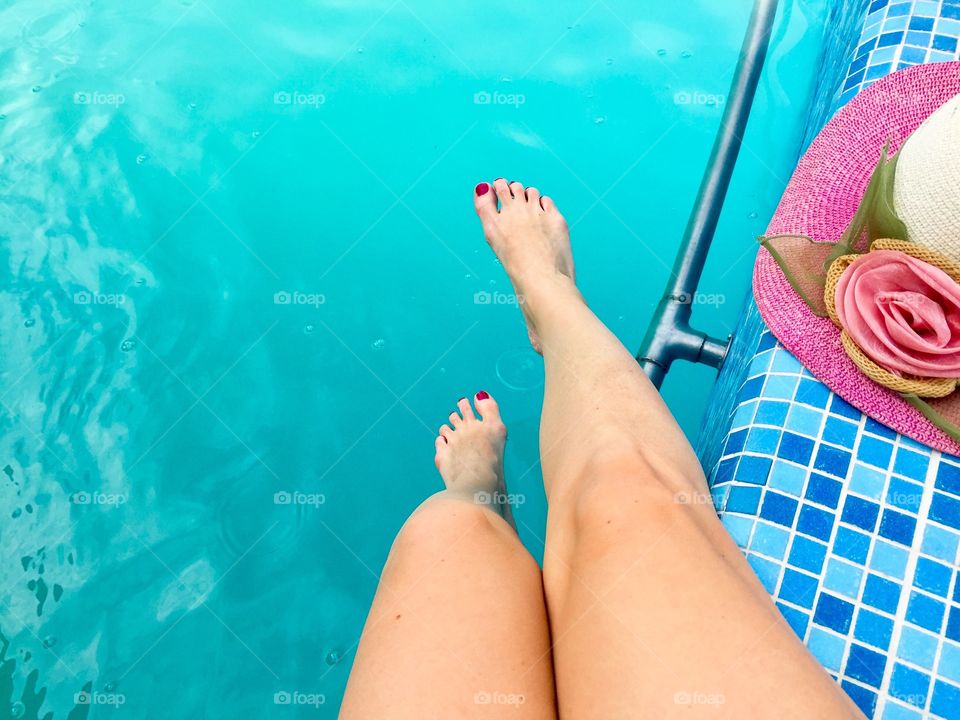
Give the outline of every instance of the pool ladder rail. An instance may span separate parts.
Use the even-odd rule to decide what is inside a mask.
[[[779,0],[755,0],[724,112],[695,204],[684,233],[665,292],[656,309],[636,358],[656,387],[660,387],[674,360],[685,360],[720,368],[728,350],[730,339],[719,340],[693,328],[690,323],[692,306],[738,156],[768,49]]]

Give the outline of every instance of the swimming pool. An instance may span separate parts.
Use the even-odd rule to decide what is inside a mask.
[[[409,512],[440,485],[432,467],[433,437],[457,398],[483,388],[497,394],[512,434],[506,457],[522,538],[539,556],[545,511],[537,460],[541,366],[530,350],[506,278],[482,240],[470,203],[473,183],[503,174],[533,183],[553,196],[572,224],[582,289],[600,315],[631,349],[638,345],[663,286],[713,139],[751,3],[565,2],[542,8],[495,1],[470,12],[433,0],[259,3],[218,0],[112,4],[19,0],[0,8],[0,229],[2,260],[3,425],[0,491],[0,717],[160,717],[335,716],[363,620],[391,540]],[[745,145],[694,313],[699,326],[717,336],[733,332],[760,234],[791,170],[805,129],[830,4],[825,0],[784,1]],[[688,434],[695,435],[714,371],[677,366],[664,391]]]

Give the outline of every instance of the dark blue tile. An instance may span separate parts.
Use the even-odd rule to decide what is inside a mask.
[[[730,434],[727,439],[724,449],[723,454],[728,455],[736,454],[742,452],[744,448],[749,430],[745,429]]]
[[[960,6],[956,6],[944,4],[941,9],[941,17],[949,19],[960,19]]]
[[[793,566],[820,575],[826,555],[827,548],[825,544],[811,540],[798,534],[794,539],[788,559],[788,563]]]
[[[879,534],[883,537],[898,543],[905,545],[911,545],[916,527],[917,521],[915,517],[888,509],[884,511],[879,530]]]
[[[948,595],[952,573],[951,568],[946,565],[925,557],[920,557],[917,563],[914,579],[914,585],[933,594],[944,598]]]
[[[809,621],[809,615],[782,603],[777,603],[778,608],[798,637],[802,640],[805,635],[807,626]]]
[[[756,513],[759,506],[762,488],[758,486],[749,486],[737,485],[732,487],[728,496],[724,509],[729,512],[733,512],[752,515]]]
[[[953,53],[956,52],[958,43],[957,38],[941,35],[935,35],[933,41],[933,49],[940,51]]]
[[[925,480],[930,459],[930,456],[912,451],[902,447],[898,447],[896,458],[894,464],[894,472],[909,478],[920,481]]]
[[[768,490],[764,498],[762,507],[760,513],[760,517],[768,520],[774,523],[788,527],[792,527],[794,518],[799,504],[797,499],[775,492]]]
[[[755,418],[755,424],[770,425],[782,427],[785,422],[789,407],[789,403],[782,401],[766,400],[762,400],[759,404]]]
[[[948,720],[960,720],[960,688],[949,684],[941,680],[935,681],[930,707],[930,711],[935,715]],[[958,6],[956,17],[960,18],[960,6]],[[943,10],[948,8],[944,5]]]
[[[897,45],[901,43],[904,36],[904,32],[891,32],[882,34],[881,35],[878,40],[878,47],[883,47]]]
[[[876,11],[887,6],[889,0],[874,0],[870,5],[868,10],[868,14]]]
[[[837,395],[832,395],[830,408],[830,412],[837,415],[858,421],[862,418],[862,413]]]
[[[949,613],[945,635],[948,638],[956,642],[960,643],[960,606],[952,606]]]
[[[948,493],[960,496],[960,468],[952,464],[945,462],[941,462],[938,468],[935,487]]]
[[[880,508],[878,504],[851,495],[846,498],[843,508],[841,518],[842,521],[863,529],[872,533],[875,528]]]
[[[735,478],[737,481],[750,483],[763,486],[766,482],[772,465],[772,458],[747,455],[742,455],[739,459],[739,463],[736,471]]]
[[[851,458],[851,452],[826,445],[821,445],[818,450],[816,456],[813,466],[816,470],[845,479]]]
[[[838,527],[833,546],[833,553],[860,565],[866,564],[871,542],[870,536],[844,527]]]
[[[835,519],[835,515],[819,508],[808,505],[805,505],[801,508],[797,524],[797,531],[824,541],[829,541],[834,523]]]
[[[930,17],[914,16],[910,18],[909,27],[911,30],[932,31],[934,26],[934,18]]]
[[[805,497],[812,502],[833,508],[837,508],[842,488],[842,483],[837,480],[828,477],[817,473],[811,473],[807,486]]]
[[[896,662],[892,675],[890,686],[890,695],[895,698],[919,708],[924,709],[929,691],[931,677],[923,673]]]
[[[815,445],[814,441],[808,438],[789,432],[785,432],[782,437],[777,455],[781,458],[787,460],[803,465],[808,465]]]
[[[848,78],[864,70],[867,65],[869,57],[869,54],[864,54],[853,61],[848,68],[847,75],[848,73]]]
[[[738,457],[734,457],[721,461],[716,471],[713,484],[716,485],[724,484],[733,480],[735,472],[739,459]]]
[[[935,491],[929,513],[929,518],[956,529],[960,529],[960,500],[959,500]]]
[[[864,587],[862,603],[895,615],[900,598],[901,588],[899,584],[873,574],[869,574]]]
[[[827,593],[821,593],[814,615],[814,621],[818,624],[832,629],[841,634],[845,634],[849,631],[855,606],[850,603]]]
[[[946,606],[944,602],[916,592],[911,592],[907,607],[906,619],[914,624],[938,634],[941,629]]]
[[[741,388],[738,399],[741,403],[751,399],[758,398],[761,394],[763,385],[766,379],[766,375],[760,375],[746,381]]]
[[[893,452],[893,444],[884,440],[875,438],[865,434],[861,438],[857,451],[857,457],[861,462],[881,468],[887,469]]]
[[[784,573],[780,588],[779,595],[781,599],[806,608],[812,608],[818,585],[818,579],[788,568]]]
[[[886,660],[885,655],[860,645],[853,643],[850,648],[844,674],[849,677],[859,681],[878,689],[882,682]]]
[[[755,354],[759,354],[764,351],[771,349],[778,344],[775,336],[771,332],[765,331],[761,336],[758,342],[757,350]]]
[[[794,397],[795,401],[821,408],[825,408],[830,396],[830,390],[820,382],[806,378],[802,378]]]
[[[876,709],[877,697],[876,693],[846,680],[843,680],[841,684],[843,689],[867,718],[873,718]]]
[[[865,643],[885,650],[889,648],[893,630],[893,620],[862,607],[857,614],[854,632],[854,637]]]

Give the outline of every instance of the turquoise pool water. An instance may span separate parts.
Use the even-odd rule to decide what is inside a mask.
[[[542,367],[530,350],[504,274],[483,242],[470,206],[473,184],[500,174],[535,184],[554,197],[571,222],[582,287],[599,314],[632,350],[637,348],[665,280],[716,130],[750,7],[749,2],[557,2],[547,7],[495,0],[472,8],[431,0],[253,2],[217,0],[119,3],[21,0],[0,5],[0,340],[2,344],[0,529],[0,718],[334,717],[367,609],[392,538],[407,514],[439,485],[432,465],[433,437],[458,397],[485,388],[498,396],[511,429],[507,460],[523,541],[540,556],[545,510],[536,453]],[[717,336],[731,333],[748,283],[755,245],[798,153],[823,42],[828,0],[784,1],[748,134],[694,318]],[[680,366],[669,377],[664,394],[693,439],[715,372]]]

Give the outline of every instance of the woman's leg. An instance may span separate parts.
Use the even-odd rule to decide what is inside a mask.
[[[392,548],[362,636],[340,714],[347,720],[414,720],[456,718],[508,718],[522,720],[554,720],[555,695],[548,625],[540,570],[504,517],[503,450],[506,432],[494,400],[482,392],[477,397],[478,419],[465,399],[437,437],[437,464],[447,489],[425,501],[403,526]]]
[[[857,710],[791,631],[715,515],[701,468],[678,426],[632,356],[589,310],[572,281],[572,258],[565,224],[553,204],[535,190],[497,180],[494,192],[477,193],[476,206],[488,240],[502,261],[523,301],[532,337],[543,351],[546,367],[546,393],[541,431],[542,463],[549,503],[544,579],[553,634],[559,710],[562,718],[616,718],[693,716],[830,718],[860,716]]]

